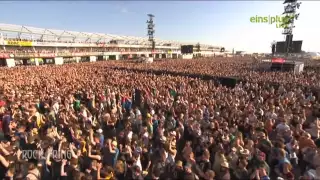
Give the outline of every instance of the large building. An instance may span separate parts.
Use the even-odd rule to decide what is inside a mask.
[[[19,25],[5,24],[0,24],[0,59],[1,65],[14,66],[20,64],[33,64],[38,65],[42,63],[51,63],[60,64],[72,62],[78,62],[87,61],[91,62],[105,60],[111,60],[134,59],[141,56],[157,58],[177,58],[181,57],[181,53],[180,49],[182,45],[194,45],[194,54],[205,56],[212,56],[216,54],[219,54],[222,47],[202,44],[192,43],[186,43],[156,39],[155,50],[151,51],[151,43],[149,42],[147,37],[136,37],[115,35],[111,34],[93,33],[38,28]]]

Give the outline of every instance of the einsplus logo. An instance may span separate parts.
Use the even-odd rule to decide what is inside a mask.
[[[258,15],[250,17],[250,22],[253,23],[276,24],[276,28],[284,28],[288,27],[289,24],[293,21],[294,17],[295,16],[287,16],[289,15],[283,16],[265,16],[256,16]]]

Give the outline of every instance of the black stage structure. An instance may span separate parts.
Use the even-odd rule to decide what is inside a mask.
[[[283,41],[273,42],[271,46],[272,58],[271,70],[288,71],[301,72],[304,66],[302,62],[296,62],[296,59],[293,57],[289,57],[289,54],[293,54],[300,53],[302,48],[302,40],[297,41],[293,41],[293,29],[295,28],[294,23],[296,19],[297,21],[300,14],[301,13],[297,13],[297,9],[299,9],[301,4],[302,3],[297,1],[299,0],[285,0],[283,4],[285,4],[285,9],[283,13],[283,17],[281,27],[283,28],[283,32],[282,33],[285,37],[285,41]],[[274,55],[278,55],[277,57]]]

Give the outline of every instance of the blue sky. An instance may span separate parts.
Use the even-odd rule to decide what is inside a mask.
[[[180,1],[98,1],[94,2],[76,1],[64,1],[48,2],[34,1],[30,2],[26,1],[14,1],[4,2],[0,1],[0,23],[16,24],[35,27],[88,32],[106,33],[110,33],[122,35],[146,36],[146,26],[147,14],[151,13],[155,15],[156,32],[155,37],[167,40],[177,40],[185,42],[199,42],[207,44],[218,45],[224,46],[228,49],[243,50],[253,52],[270,52],[270,43],[274,40],[283,40],[284,38],[281,34],[281,29],[277,29],[275,24],[250,23],[250,17],[255,16],[274,16],[279,15],[283,12],[284,8],[281,1]],[[294,40],[304,40],[302,48],[308,51],[316,51],[320,52],[320,48],[319,44],[320,40],[320,24],[316,19],[320,15],[316,15],[320,2],[313,1],[307,2],[303,1],[299,11],[301,14],[294,30]]]

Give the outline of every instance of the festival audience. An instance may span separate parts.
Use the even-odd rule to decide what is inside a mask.
[[[319,102],[311,87],[318,86],[318,67],[307,68],[303,74],[295,74],[283,72],[263,72],[253,71],[251,61],[237,61],[229,59],[224,60],[171,60],[149,64],[136,64],[121,62],[105,62],[70,64],[55,66],[3,68],[0,77],[0,120],[3,137],[0,144],[0,179],[53,179],[81,180],[112,179],[194,179],[209,180],[248,179],[253,180],[286,179],[318,179],[320,175],[320,141]],[[224,87],[215,80],[170,75],[170,72],[196,73],[201,75],[230,76],[236,75],[244,79],[233,88]],[[141,70],[163,70],[163,75],[132,71],[132,69]],[[31,155],[26,152],[38,152]]]

